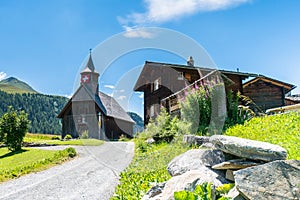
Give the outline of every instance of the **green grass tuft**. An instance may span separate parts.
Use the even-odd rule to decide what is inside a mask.
[[[228,129],[225,134],[231,136],[235,136],[255,140],[266,142],[279,145],[286,149],[288,152],[288,159],[295,159],[300,160],[300,151],[299,147],[300,143],[300,112],[291,112],[291,113],[260,117],[254,118],[247,122],[243,125],[237,125],[233,127]]]

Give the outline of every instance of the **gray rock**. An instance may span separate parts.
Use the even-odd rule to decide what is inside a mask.
[[[226,169],[226,173],[225,177],[226,179],[234,182],[235,181],[234,178],[233,171],[228,169],[227,171]]]
[[[228,194],[224,196],[227,197],[233,200],[245,200],[245,198],[241,195],[240,194],[236,187],[233,187],[228,193]]]
[[[210,142],[212,142],[216,148],[221,150],[227,153],[235,155],[244,158],[249,158],[249,159],[266,161],[268,162],[276,160],[282,160],[286,159],[287,155],[287,151],[283,148],[277,145],[274,145],[269,143],[252,140],[235,137],[231,136],[215,135],[210,137]]]
[[[212,143],[208,142],[207,143],[203,143],[200,147],[201,148],[214,149],[215,149],[214,145]]]
[[[147,144],[151,144],[155,143],[155,140],[153,138],[149,138],[145,141]]]
[[[215,165],[224,161],[224,156],[222,151],[218,150],[212,150],[196,149],[192,149],[174,158],[168,165],[167,169],[169,173],[171,176],[175,176],[180,175],[188,171],[192,170],[196,170],[202,167],[203,166],[211,166]]]
[[[199,146],[200,146],[204,143],[205,143],[209,142],[209,138],[208,136],[204,136],[190,135],[184,135],[183,138],[183,143],[190,145]]]
[[[143,200],[147,200],[151,199],[151,198],[156,196],[162,193],[163,190],[165,186],[166,182],[162,182],[164,183],[160,183],[152,187],[146,194],[142,199]]]
[[[253,166],[256,166],[263,163],[259,163],[245,160],[246,159],[233,159],[235,160],[230,160],[220,163],[211,167],[214,169],[218,169],[220,170],[223,169],[221,170],[228,169],[242,169]]]
[[[246,199],[265,200],[276,200],[289,199],[293,200],[296,199],[300,199],[300,160],[282,160],[280,161],[276,161],[253,167],[251,167],[234,172],[234,175],[236,186],[239,191]]]
[[[156,199],[163,200],[170,200],[174,199],[174,195],[173,197],[175,191],[181,191],[191,187],[191,185],[196,185],[201,184],[205,182],[210,182],[215,186],[217,187],[223,184],[228,183],[228,181],[222,177],[217,173],[208,168],[203,166],[197,170],[192,170],[185,173],[181,175],[173,177],[168,181],[167,182],[162,193],[150,199],[152,200]]]

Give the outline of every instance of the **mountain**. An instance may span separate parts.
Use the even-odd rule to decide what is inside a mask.
[[[134,126],[134,134],[138,132],[142,132],[144,129],[144,120],[137,114],[133,112],[127,112],[129,116],[133,119],[136,124]]]
[[[60,120],[56,117],[62,109],[68,100],[66,97],[49,95],[40,94],[35,91],[30,85],[13,77],[11,77],[4,80],[0,81],[0,117],[6,112],[9,106],[11,106],[16,110],[24,110],[28,114],[28,118],[31,122],[29,132],[34,133],[61,134],[61,124]]]
[[[10,77],[6,79],[0,81],[0,90],[1,90],[8,93],[38,93],[33,88],[26,83],[17,79],[18,78]]]

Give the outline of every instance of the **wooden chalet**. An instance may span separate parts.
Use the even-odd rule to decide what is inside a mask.
[[[287,105],[286,95],[290,93],[290,91],[294,89],[297,86],[274,79],[260,75],[260,76],[256,77],[253,79],[243,84],[243,91],[244,95],[249,97],[262,111],[266,111],[267,109],[284,106]]]
[[[131,118],[113,97],[107,95],[99,91],[99,87],[98,83],[99,73],[96,72],[91,55],[90,56],[85,68],[81,73],[81,82],[80,86],[59,114],[58,117],[62,119],[62,138],[64,138],[66,134],[70,134],[74,138],[80,137],[84,132],[88,133],[88,136],[92,138],[107,140],[113,140],[118,139],[122,135],[132,138],[134,121]]]
[[[218,70],[194,66],[191,56],[190,59],[187,63],[187,65],[183,65],[163,63],[146,61],[142,71],[134,87],[134,91],[144,92],[144,122],[146,126],[151,118],[155,118],[159,114],[161,105],[165,106],[168,112],[174,114],[179,111],[179,105],[176,93],[177,93],[187,86],[197,82],[206,80],[211,81],[218,82],[221,76],[225,85],[225,90],[228,91],[239,92],[243,93],[243,80],[248,78],[257,76],[256,74],[252,74],[235,71]]]
[[[287,105],[291,105],[300,104],[300,94],[296,94],[298,95],[290,95],[285,97],[285,104]]]

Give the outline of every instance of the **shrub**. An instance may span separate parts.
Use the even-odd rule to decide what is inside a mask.
[[[76,156],[77,154],[75,149],[71,147],[69,147],[64,150],[65,151],[69,154],[67,155],[72,158]]]
[[[205,182],[203,184],[195,186],[194,190],[192,187],[191,191],[187,191],[187,190],[182,191],[174,192],[174,199],[177,200],[193,200],[202,199],[211,200],[215,199],[220,200],[227,200],[231,199],[224,196],[229,192],[230,188],[231,190],[234,186],[234,184],[225,184],[220,186],[215,189],[213,185],[210,183]]]
[[[82,134],[80,138],[83,139],[88,139],[89,138],[88,131],[86,129]]]
[[[149,132],[154,140],[157,142],[163,142],[163,141],[167,142],[171,142],[177,133],[178,131],[178,127],[177,125],[178,119],[177,117],[171,118],[171,116],[167,113],[165,108],[161,108],[161,112],[160,112],[159,116],[157,116],[154,122],[152,121],[148,124],[146,132]]]
[[[15,111],[12,107],[8,107],[8,112],[3,115],[0,119],[0,140],[4,142],[10,151],[16,151],[21,150],[21,146],[23,141],[23,139],[28,129],[29,124],[28,115],[23,111],[19,112]]]
[[[128,141],[130,140],[126,135],[122,134],[119,138],[119,141],[125,141],[123,142]]]
[[[50,138],[52,139],[50,140],[60,140],[60,136],[54,136]]]
[[[64,140],[68,140],[72,139],[72,136],[69,134],[67,134],[64,138]]]

